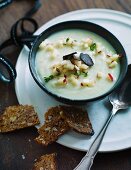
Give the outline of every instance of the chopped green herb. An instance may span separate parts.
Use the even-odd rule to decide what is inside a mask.
[[[93,51],[96,49],[96,43],[94,43],[90,46],[90,50]]]
[[[80,73],[85,77],[89,76],[88,75],[88,74],[89,73],[85,72]]]
[[[74,75],[79,76],[82,74],[80,73],[82,72],[78,71],[74,73]]]
[[[51,75],[48,77],[44,77],[44,79],[46,83],[54,78],[54,77],[55,76]]]
[[[89,73],[85,72],[78,71],[73,74],[77,76],[83,75],[85,78],[86,76],[87,78],[88,74]]]
[[[66,42],[70,41],[69,40],[69,36],[67,39],[66,37]]]

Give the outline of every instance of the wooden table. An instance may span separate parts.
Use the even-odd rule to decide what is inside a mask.
[[[0,170],[31,170],[35,159],[44,154],[48,153],[57,152],[58,154],[58,162],[59,170],[72,170],[79,162],[85,153],[83,152],[73,150],[60,145],[55,143],[47,147],[44,147],[35,143],[33,139],[37,136],[37,130],[34,128],[29,128],[27,129],[21,130],[14,133],[0,134]],[[129,13],[131,13],[131,0],[71,0],[42,0],[42,6],[38,12],[33,16],[38,22],[40,26],[51,19],[61,14],[74,10],[88,8],[105,8],[117,10]],[[131,149],[114,153],[98,153],[94,161],[94,166],[93,164],[92,170],[131,170]],[[10,28],[14,22],[24,15],[26,11],[30,9],[32,5],[32,1],[21,0],[23,1],[14,1],[11,5],[4,9],[0,10],[0,44],[9,37]],[[14,84],[5,84],[0,81],[0,111],[2,111],[6,106],[18,104],[18,102],[15,93]],[[14,65],[18,57],[19,50],[13,47],[3,52],[10,58]]]

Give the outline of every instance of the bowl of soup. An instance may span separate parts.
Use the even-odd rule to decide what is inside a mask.
[[[126,74],[127,68],[127,59],[126,54],[123,47],[119,41],[114,35],[104,28],[100,26],[93,23],[82,21],[67,21],[55,25],[42,32],[42,34],[37,37],[30,51],[29,58],[29,65],[31,73],[34,79],[41,89],[58,100],[62,102],[71,103],[83,103],[92,101],[100,99],[108,95],[119,86],[122,82]]]

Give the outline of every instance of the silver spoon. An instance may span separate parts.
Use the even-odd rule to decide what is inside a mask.
[[[91,167],[93,163],[94,158],[96,155],[98,151],[98,150],[103,138],[108,126],[112,119],[116,114],[118,110],[122,109],[126,109],[130,107],[128,106],[131,106],[131,65],[129,66],[128,67],[128,71],[126,76],[124,80],[122,85],[115,91],[111,94],[109,96],[109,100],[111,103],[113,107],[110,115],[103,127],[97,136],[89,149],[89,150],[78,165],[74,170],[90,170]]]

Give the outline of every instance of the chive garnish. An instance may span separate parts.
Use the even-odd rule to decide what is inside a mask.
[[[69,40],[69,36],[67,39],[66,37],[66,42],[70,41]]]
[[[51,75],[47,77],[44,77],[44,79],[46,83],[53,79],[54,77],[55,76]]]
[[[96,43],[92,43],[94,44],[91,44],[90,49],[92,51],[94,51],[96,48]]]
[[[73,74],[77,76],[83,75],[85,78],[86,76],[87,78],[88,74],[89,73],[85,72],[78,71]]]
[[[73,74],[79,77],[81,74],[81,73],[82,72],[78,71]]]
[[[88,74],[89,73],[85,72],[80,73],[85,77],[89,76],[88,75]]]

